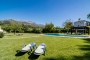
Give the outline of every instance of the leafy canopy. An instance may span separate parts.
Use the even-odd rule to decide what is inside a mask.
[[[73,23],[70,18],[69,20],[67,20],[64,22],[63,23],[64,28],[68,31],[73,25]]]

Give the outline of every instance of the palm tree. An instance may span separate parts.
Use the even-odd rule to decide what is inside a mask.
[[[88,13],[87,18],[90,19],[90,14],[89,15]]]

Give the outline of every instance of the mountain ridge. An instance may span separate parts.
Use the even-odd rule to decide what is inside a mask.
[[[45,26],[42,24],[38,24],[32,21],[20,20],[11,19],[7,19],[5,20],[1,20],[0,22],[2,22],[4,24],[10,24],[12,21],[16,24],[20,24],[29,25],[33,27],[39,27],[43,28]]]

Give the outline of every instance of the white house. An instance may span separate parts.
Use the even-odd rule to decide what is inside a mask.
[[[0,32],[3,32],[2,28],[1,30],[1,25],[0,27]]]
[[[74,23],[74,27],[78,27],[89,26],[90,24],[90,22],[89,22],[85,20],[79,20],[75,22]]]

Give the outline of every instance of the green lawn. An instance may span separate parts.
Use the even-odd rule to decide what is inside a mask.
[[[32,56],[32,54],[29,54],[25,53],[24,55],[20,56],[16,56],[17,52],[16,51],[21,49],[23,44],[25,43],[28,44],[31,42],[34,42],[38,45],[42,43],[45,43],[47,47],[47,50],[45,55],[46,56],[42,55],[37,58],[37,60],[90,60],[90,39],[84,39],[68,38],[54,37],[46,36],[42,36],[38,34],[31,34],[27,33],[29,34],[24,34],[21,36],[17,36],[13,34],[7,34],[3,37],[5,38],[0,38],[0,60],[30,60],[35,59],[35,56]]]

